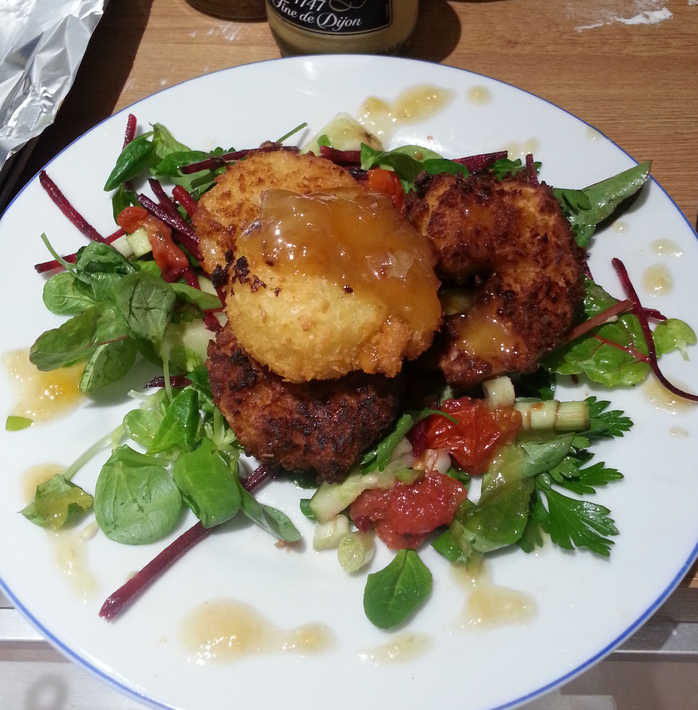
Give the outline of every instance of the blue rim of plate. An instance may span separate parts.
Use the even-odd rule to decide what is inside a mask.
[[[611,652],[643,624],[657,610],[680,583],[698,557],[698,540],[689,556],[675,576],[654,601],[639,617],[614,639],[590,658],[572,670],[529,693],[507,702],[490,708],[487,710],[504,710],[533,700],[580,675]],[[0,587],[13,604],[42,635],[63,654],[119,691],[137,700],[163,710],[177,710],[177,708],[140,693],[101,670],[67,646],[44,626],[20,601],[0,576]],[[106,122],[126,112],[146,99],[204,77],[249,66],[282,62],[296,62],[316,58],[335,61],[360,58],[364,59],[369,55],[333,54],[327,55],[305,55],[300,57],[280,58],[251,62],[206,73],[166,87],[123,108],[111,116],[107,117],[73,140],[40,169],[46,168],[77,142]],[[381,60],[401,63],[412,63],[425,64],[474,76],[478,76],[509,87],[545,103],[596,131],[619,151],[637,164],[636,159],[596,127],[555,103],[508,82],[462,68],[438,64],[418,59],[380,56]],[[650,174],[651,181],[659,188],[688,226],[693,235],[698,239],[698,234],[683,212],[662,185]],[[36,180],[38,171],[16,194],[3,212],[7,212],[28,186]]]

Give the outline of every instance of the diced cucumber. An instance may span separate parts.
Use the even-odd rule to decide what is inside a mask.
[[[132,248],[128,239],[129,235],[123,235],[111,243],[111,246],[119,252],[124,258],[128,259],[133,257],[134,253]]]
[[[320,550],[335,549],[342,538],[349,534],[350,530],[349,518],[341,513],[327,522],[317,524],[314,531],[313,546],[315,550]]]
[[[131,234],[125,235],[132,250],[134,258],[138,258],[152,251],[147,232],[143,227],[140,227]]]

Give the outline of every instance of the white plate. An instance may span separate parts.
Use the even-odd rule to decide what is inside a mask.
[[[358,659],[358,651],[386,641],[391,636],[372,627],[361,611],[364,577],[347,578],[331,553],[280,551],[264,533],[253,527],[216,534],[190,552],[113,625],[96,616],[103,598],[149,560],[165,543],[128,548],[100,535],[84,545],[85,565],[97,582],[96,592],[82,599],[56,564],[52,537],[20,517],[22,471],[48,460],[67,465],[89,444],[117,425],[130,404],[86,404],[68,417],[17,433],[2,433],[4,493],[0,502],[0,579],[10,597],[61,650],[120,689],[160,706],[194,709],[245,704],[266,707],[346,709],[360,707],[420,708],[445,703],[476,709],[506,706],[531,698],[589,667],[644,622],[685,574],[697,552],[698,507],[694,437],[698,431],[698,411],[675,414],[653,408],[641,390],[611,392],[613,403],[631,413],[636,425],[627,437],[598,446],[599,459],[622,470],[627,478],[595,496],[611,509],[621,531],[609,562],[585,553],[567,554],[549,545],[531,556],[518,551],[497,556],[489,562],[495,582],[532,594],[539,610],[531,623],[465,632],[456,627],[466,593],[452,580],[448,563],[428,548],[422,555],[435,577],[433,597],[406,628],[431,635],[434,647],[410,663],[376,666]],[[338,111],[354,112],[369,94],[392,99],[404,88],[426,83],[454,89],[454,100],[429,121],[398,129],[393,144],[425,142],[451,157],[495,150],[513,142],[537,141],[536,158],[543,161],[543,178],[558,186],[581,187],[635,164],[629,156],[583,122],[555,106],[509,85],[453,68],[393,58],[334,56],[298,58],[248,65],[198,78],[158,93],[132,107],[141,124],[163,121],[180,140],[195,147],[253,146],[306,119],[317,130]],[[647,303],[697,325],[698,311],[693,298],[698,251],[694,232],[660,186],[654,181],[623,219],[625,231],[607,229],[595,239],[590,266],[597,279],[616,295],[622,292],[609,264],[611,256],[621,256],[638,286],[645,267],[661,261],[675,278],[673,291],[658,298],[642,293]],[[84,241],[59,213],[34,180],[19,194],[0,223],[5,262],[3,283],[4,350],[28,347],[38,333],[61,322],[41,305],[41,281],[31,265],[47,258],[38,236],[45,230],[61,253],[73,251]],[[275,624],[287,628],[311,621],[328,623],[338,637],[334,649],[315,658],[273,653],[205,667],[190,662],[176,635],[181,618],[203,601],[223,597],[249,601]],[[101,188],[123,140],[125,111],[89,131],[50,163],[47,171],[92,224],[106,234],[113,229],[110,201]],[[290,484],[274,483],[260,492],[260,498],[289,512],[308,540],[311,526],[297,511],[298,490]],[[667,373],[696,384],[696,365],[677,356],[664,358]],[[680,259],[655,254],[650,245],[657,238],[672,238],[685,252]],[[485,104],[470,102],[467,92],[472,87],[487,87],[493,99]],[[101,460],[79,474],[76,482],[92,489]],[[0,378],[2,411],[9,411],[13,397],[7,378]],[[581,384],[565,394],[578,399],[593,389]],[[375,571],[386,563],[390,555],[383,549],[371,567]],[[671,434],[679,426],[688,436]]]

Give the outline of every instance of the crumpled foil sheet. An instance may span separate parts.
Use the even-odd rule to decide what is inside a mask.
[[[71,87],[91,35],[102,16],[107,0],[0,0],[0,167],[29,140],[38,135],[52,123],[61,104]]]

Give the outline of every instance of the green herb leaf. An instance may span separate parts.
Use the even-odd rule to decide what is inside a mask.
[[[328,136],[326,135],[328,134],[321,134],[321,135],[317,137],[316,141],[319,146],[331,147],[330,141]]]
[[[112,211],[115,222],[116,222],[118,215],[125,209],[130,206],[135,206],[139,205],[136,194],[134,191],[127,189],[122,183],[112,195]]]
[[[29,427],[33,424],[33,420],[29,418],[15,415],[10,415],[6,418],[5,431],[17,431],[25,429]]]
[[[238,486],[227,465],[217,452],[215,447],[209,439],[204,439],[199,447],[193,451],[182,454],[177,459],[173,467],[174,480],[182,495],[184,501],[200,520],[204,527],[209,528],[223,523],[236,516],[241,506],[241,498]]]
[[[585,457],[568,456],[556,466],[549,470],[549,476],[559,485],[580,495],[595,493],[597,487],[604,486],[613,481],[622,479],[623,475],[615,469],[606,467],[602,461],[582,469]]]
[[[67,480],[60,474],[56,474],[47,481],[37,486],[33,501],[20,512],[33,523],[53,530],[57,530],[92,508],[93,498],[80,487]]]
[[[118,448],[102,468],[96,486],[94,507],[99,527],[110,539],[127,544],[143,544],[153,542],[167,535],[175,528],[181,514],[182,500],[178,489],[167,470],[153,457],[141,454],[125,445]]]
[[[363,600],[365,614],[373,624],[384,629],[392,628],[405,621],[422,605],[431,593],[432,585],[432,575],[414,550],[400,550],[391,563],[379,572],[368,575]]]
[[[117,381],[127,374],[134,365],[138,351],[137,343],[133,339],[126,338],[113,342],[109,342],[98,345],[88,358],[79,385],[79,391],[86,393],[92,392]]]
[[[641,189],[649,177],[651,163],[645,162],[611,177],[580,190],[555,189],[554,193],[571,222],[578,244],[585,248],[589,246],[591,238],[599,224],[613,214],[621,203]]]
[[[289,518],[281,510],[259,503],[238,481],[242,504],[242,511],[246,517],[277,539],[291,543],[301,540],[301,534]]]
[[[451,562],[455,564],[466,564],[469,560],[473,550],[464,551],[456,541],[450,529],[447,529],[432,541],[432,547],[443,556]]]
[[[434,175],[447,173],[463,177],[468,177],[470,173],[466,166],[451,160],[443,158],[437,158],[435,159],[427,159],[422,164],[422,169],[429,174]]]
[[[111,245],[98,242],[91,242],[87,246],[80,248],[77,253],[75,264],[78,276],[89,277],[98,274],[110,274],[125,275],[135,272],[136,268],[121,254]]]
[[[64,271],[53,276],[44,284],[43,293],[43,301],[46,307],[52,312],[59,315],[77,315],[95,304],[88,287],[70,272]]]
[[[121,281],[115,293],[116,304],[129,329],[135,336],[154,341],[161,340],[171,316],[175,301],[175,295],[172,289],[160,278],[145,272],[137,272],[124,277]]]
[[[686,323],[678,319],[670,318],[659,323],[653,331],[653,338],[657,356],[659,357],[676,350],[680,351],[684,359],[688,359],[686,350],[687,346],[697,344],[696,335],[692,328]]]
[[[544,541],[543,536],[544,529],[543,527],[548,517],[548,513],[543,505],[538,491],[534,490],[531,501],[531,505],[528,522],[525,528],[522,536],[518,543],[522,550],[528,553],[532,552],[536,548],[542,546]]]
[[[521,538],[528,521],[531,496],[535,486],[532,479],[522,479],[499,486],[481,498],[477,505],[467,500],[459,507],[449,528],[453,540],[460,548],[465,558],[469,558],[472,551],[485,553],[514,544]]]
[[[525,169],[520,159],[510,160],[507,158],[496,160],[490,167],[489,170],[499,181],[507,177],[512,177],[520,173]],[[540,166],[539,162],[536,169]]]
[[[299,507],[304,516],[313,522],[317,522],[317,517],[310,506],[310,498],[304,498],[299,500]]]
[[[598,400],[592,396],[586,399],[589,409],[589,428],[582,434],[591,441],[601,438],[608,438],[621,437],[631,428],[633,424],[632,420],[619,410],[606,410],[610,405],[609,401]]]
[[[394,451],[397,446],[414,424],[414,419],[411,414],[405,413],[398,420],[392,432],[375,447],[365,454],[360,463],[361,471],[365,473],[375,470],[383,471],[388,463]]]
[[[104,191],[109,191],[118,187],[124,182],[136,177],[148,168],[153,155],[153,144],[150,140],[152,133],[146,133],[134,139],[123,148],[104,186]]]
[[[148,454],[160,453],[175,448],[190,452],[196,442],[200,423],[200,417],[197,391],[188,387],[181,390],[173,399],[167,408],[164,417],[156,434],[148,449]]]
[[[559,374],[575,375],[584,375],[593,382],[609,387],[636,385],[645,380],[650,371],[649,364],[637,358],[646,355],[646,345],[638,319],[633,314],[624,314],[614,322],[604,324],[587,335],[551,353],[543,362],[544,366]],[[584,302],[585,315],[590,318],[614,305],[617,301],[591,280],[585,279],[586,292]]]
[[[586,548],[595,553],[607,557],[610,553],[610,548],[614,541],[603,536],[618,535],[618,530],[609,515],[610,510],[600,505],[567,497],[554,490],[551,485],[551,478],[543,474],[536,481],[536,488],[545,495],[547,502],[547,515],[542,525],[550,535],[553,542],[565,549]]]
[[[167,127],[160,123],[153,124],[152,139],[153,149],[155,157],[159,160],[163,159],[171,153],[189,151],[189,147],[178,141],[174,137]]]
[[[213,294],[207,293],[199,289],[193,288],[186,284],[178,282],[172,282],[168,285],[174,291],[176,296],[196,306],[202,310],[218,309],[222,307],[221,302],[217,295]]]
[[[100,310],[96,307],[90,307],[67,321],[58,328],[46,331],[39,336],[30,349],[30,360],[40,370],[47,371],[74,364],[88,357],[95,343],[95,336]]]

